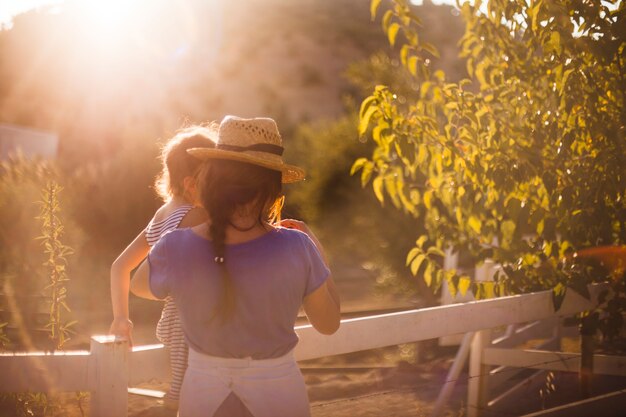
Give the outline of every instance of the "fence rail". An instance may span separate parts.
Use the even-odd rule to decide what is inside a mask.
[[[442,337],[450,335],[472,332],[483,338],[487,329],[517,323],[524,323],[559,316],[566,316],[594,308],[598,294],[606,287],[599,284],[590,286],[591,300],[586,299],[572,291],[568,291],[560,310],[554,313],[551,290],[535,293],[485,300],[343,320],[340,328],[332,337],[317,333],[310,325],[295,327],[300,339],[295,351],[296,360],[305,360]],[[91,417],[118,417],[127,415],[127,389],[128,385],[167,375],[167,369],[162,364],[166,363],[161,345],[139,346],[129,352],[127,342],[104,336],[92,337],[90,351],[54,353],[0,354],[0,392],[45,391],[70,391],[79,390],[92,392]],[[492,363],[506,362],[508,357],[501,349],[490,348],[486,340],[478,351],[474,342],[472,356],[476,357],[477,375],[486,375],[479,370]],[[475,404],[485,393],[483,380],[474,377],[470,390],[469,404]],[[531,359],[523,359],[521,366]]]

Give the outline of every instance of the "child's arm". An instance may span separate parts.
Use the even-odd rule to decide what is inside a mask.
[[[124,251],[119,256],[112,264],[110,273],[111,285],[111,294],[113,313],[114,319],[109,329],[109,333],[119,336],[126,337],[132,345],[132,323],[129,317],[129,305],[130,275],[132,270],[136,268],[147,255],[150,248],[145,239],[145,231],[142,231]]]

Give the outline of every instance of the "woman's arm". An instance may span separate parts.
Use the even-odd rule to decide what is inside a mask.
[[[305,297],[303,305],[306,314],[313,327],[321,333],[326,334],[332,334],[336,332],[340,324],[340,297],[331,274],[327,279],[323,285]],[[322,245],[313,233],[304,222],[291,219],[286,219],[279,222],[280,226],[299,230],[307,234],[311,239],[320,253],[326,264],[328,264]]]
[[[328,335],[335,333],[338,329],[340,325],[340,307],[338,301],[338,295],[334,287],[332,276],[329,276],[326,282],[317,289],[305,297],[303,305],[307,317],[314,328],[321,333]]]
[[[109,330],[109,334],[126,337],[132,345],[132,323],[129,317],[129,295],[130,277],[131,271],[139,265],[149,252],[149,246],[145,239],[145,231],[142,231],[124,251],[119,256],[112,264],[110,274],[111,295],[113,314],[114,318]]]

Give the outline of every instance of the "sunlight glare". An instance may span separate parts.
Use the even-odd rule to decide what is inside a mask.
[[[78,3],[80,6],[80,19],[91,35],[102,40],[119,40],[127,35],[134,17],[136,17],[142,4],[146,1],[136,0],[83,0]]]

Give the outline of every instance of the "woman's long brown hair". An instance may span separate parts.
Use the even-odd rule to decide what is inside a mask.
[[[232,317],[236,301],[236,290],[226,264],[227,258],[225,238],[228,225],[238,227],[232,223],[233,215],[237,209],[252,202],[257,202],[253,208],[258,215],[258,223],[262,225],[266,222],[272,223],[279,220],[283,201],[282,196],[281,172],[246,163],[227,160],[214,159],[205,162],[200,170],[198,178],[200,201],[210,217],[209,234],[213,243],[215,260],[220,266],[224,294],[218,305],[215,317],[218,317],[225,321]]]

